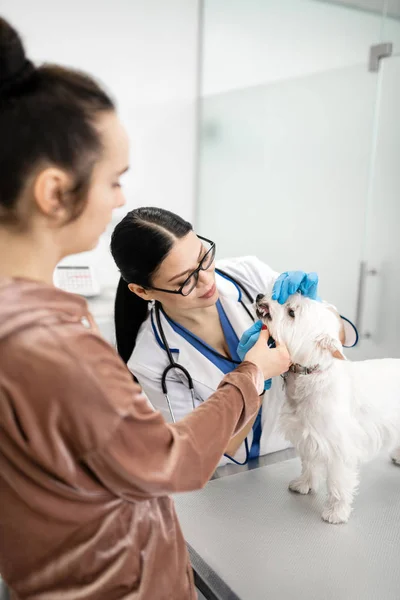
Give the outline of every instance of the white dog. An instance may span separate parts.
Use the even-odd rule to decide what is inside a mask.
[[[257,313],[277,342],[286,344],[293,363],[291,369],[285,377],[286,389],[286,400],[282,410],[281,423],[283,432],[295,447],[301,457],[302,471],[300,477],[289,484],[290,490],[303,494],[316,490],[322,478],[326,476],[328,496],[321,518],[331,523],[343,523],[348,521],[358,483],[359,464],[373,457],[382,448],[395,448],[392,454],[392,461],[400,466],[400,360],[387,359],[350,362],[345,359],[340,338],[340,320],[337,313],[330,305],[305,298],[299,294],[295,294],[282,306],[268,295],[257,299]]]

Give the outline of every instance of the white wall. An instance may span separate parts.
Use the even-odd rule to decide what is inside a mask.
[[[128,209],[141,205],[153,205],[165,207],[180,214],[189,220],[193,220],[194,200],[195,99],[196,89],[197,22],[198,0],[72,0],[68,2],[55,2],[51,0],[1,0],[0,11],[2,16],[10,20],[23,37],[30,56],[37,61],[57,62],[87,71],[101,80],[116,99],[121,118],[127,128],[131,143],[131,171],[124,181],[128,205],[115,216],[117,221]],[[105,234],[97,250],[90,254],[102,283],[106,284],[116,281],[116,272],[108,253],[109,234]],[[86,261],[88,257],[84,255],[69,261],[79,262]]]

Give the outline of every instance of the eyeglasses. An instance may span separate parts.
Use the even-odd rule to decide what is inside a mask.
[[[179,288],[178,290],[170,290],[161,288],[153,287],[150,289],[157,291],[174,294],[179,294],[183,296],[188,296],[195,288],[197,286],[200,270],[205,271],[209,269],[214,261],[216,249],[215,243],[199,235],[197,237],[201,240],[210,244],[210,248],[209,248],[197,267],[186,279]]]

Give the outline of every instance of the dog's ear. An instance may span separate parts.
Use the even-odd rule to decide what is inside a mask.
[[[343,353],[343,349],[342,345],[340,341],[328,335],[322,335],[317,337],[315,341],[317,346],[324,350],[328,350],[332,355],[335,358],[342,360],[347,360]]]

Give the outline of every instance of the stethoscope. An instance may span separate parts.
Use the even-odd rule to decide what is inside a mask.
[[[176,362],[170,349],[161,322],[161,305],[156,300],[154,308],[154,312],[158,331],[165,351],[168,357],[169,364],[164,370],[161,377],[161,384],[163,393],[168,406],[172,421],[175,423],[176,421],[169,396],[167,386],[167,376],[171,370],[176,370],[181,372],[184,376],[187,382],[188,388],[190,392],[193,409],[196,409],[195,400],[195,393],[193,380],[188,370],[182,365]],[[245,295],[251,304],[254,304],[254,299],[250,293],[243,284],[239,283],[236,279],[221,269],[215,269],[216,272],[228,280],[235,284],[238,289]],[[236,464],[243,465],[248,462],[249,455],[249,451],[247,438],[245,438],[246,460],[242,463],[226,454],[224,455]],[[240,296],[239,302],[253,322],[256,320]],[[208,349],[218,357],[222,356],[218,352]]]

